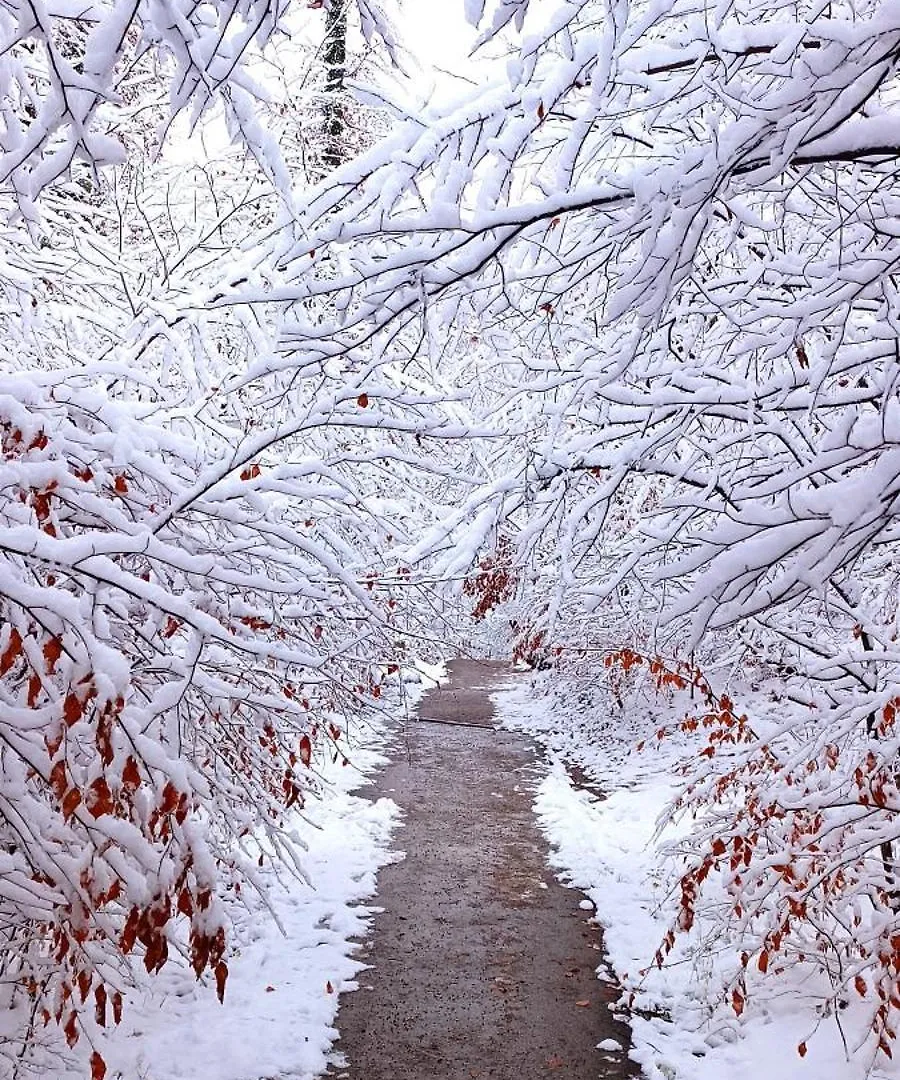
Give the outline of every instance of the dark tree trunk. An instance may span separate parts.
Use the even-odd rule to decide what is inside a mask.
[[[324,122],[325,147],[322,158],[324,171],[329,172],[337,167],[345,160],[343,95],[345,84],[347,47],[347,0],[334,0],[326,13],[326,27],[323,54],[326,67]]]

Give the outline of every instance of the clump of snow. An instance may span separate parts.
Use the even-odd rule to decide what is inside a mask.
[[[446,666],[444,662],[430,664],[423,660],[417,658],[408,670],[419,677],[414,680],[421,686],[422,692],[440,685],[447,680]]]

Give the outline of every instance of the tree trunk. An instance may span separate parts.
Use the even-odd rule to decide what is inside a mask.
[[[326,28],[323,55],[327,70],[325,88],[324,127],[325,145],[322,158],[324,173],[329,172],[338,167],[344,159],[344,140],[345,120],[342,100],[345,84],[347,45],[347,0],[334,0],[326,13]]]

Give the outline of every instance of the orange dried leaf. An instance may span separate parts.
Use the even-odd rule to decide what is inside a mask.
[[[226,984],[228,976],[228,969],[227,964],[223,961],[219,961],[215,968],[215,973],[217,996],[220,1003],[224,1003],[224,997]]]
[[[112,813],[114,806],[111,791],[105,778],[101,776],[94,780],[89,787],[89,793],[86,805],[93,818],[98,818],[106,814]]]
[[[311,762],[312,750],[312,744],[308,735],[304,734],[299,741],[299,749],[300,759],[305,766],[309,766]]]
[[[68,786],[65,760],[59,760],[53,767],[49,775],[48,782],[59,800],[62,801],[65,795]]]
[[[58,637],[51,637],[44,645],[42,650],[46,665],[48,674],[52,674],[59,659],[62,653],[62,644]]]
[[[10,633],[9,640],[6,648],[0,656],[0,676],[6,674],[13,665],[15,661],[22,651],[22,639],[18,630],[14,626]]]
[[[161,802],[159,808],[162,814],[167,814],[171,813],[178,807],[179,798],[179,794],[178,790],[171,781],[168,780],[163,790]]]
[[[62,801],[62,807],[64,820],[68,820],[82,802],[82,797],[80,791],[76,788],[71,788],[65,795]],[[64,764],[61,761],[58,765]]]
[[[77,1016],[74,1011],[70,1013],[64,1026],[64,1032],[69,1048],[74,1047],[78,1040],[79,1036],[76,1024],[77,1022]]]
[[[63,716],[67,726],[71,727],[80,720],[83,714],[83,704],[74,692],[70,692],[65,699],[63,709]]]
[[[40,675],[34,673],[30,678],[28,684],[28,693],[27,700],[29,708],[35,708],[38,698],[42,689],[42,683]]]
[[[122,773],[122,781],[125,788],[132,791],[136,790],[140,786],[141,780],[139,767],[138,763],[134,757],[130,755],[127,760]]]

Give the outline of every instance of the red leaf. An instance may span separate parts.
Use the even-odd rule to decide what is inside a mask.
[[[769,959],[767,950],[763,950],[760,954],[758,962],[758,968],[761,973],[766,973],[768,968],[768,963]]]
[[[22,639],[18,630],[14,626],[11,630],[8,643],[6,648],[0,657],[0,676],[4,675],[11,668],[22,649]]]
[[[42,683],[40,675],[34,673],[30,678],[28,684],[28,695],[27,700],[29,708],[35,708],[38,698],[42,689]]]
[[[369,399],[367,393],[361,393],[357,399],[357,403],[360,408],[367,408],[369,404]]]
[[[807,1046],[805,1042],[799,1042],[797,1049],[799,1056],[805,1057],[807,1050]]]
[[[130,755],[127,760],[122,773],[122,778],[123,786],[126,790],[133,791],[139,787],[141,782],[141,777],[138,763],[134,757]]]
[[[246,481],[257,478],[261,472],[259,464],[253,464],[245,468],[240,474],[240,479]]]
[[[744,1007],[744,998],[740,990],[736,988],[733,992],[732,997],[732,1006],[736,1015],[739,1016],[742,1014]]]
[[[116,991],[113,996],[113,1014],[114,1022],[116,1025],[120,1024],[122,1017],[122,997],[120,992]]]
[[[53,767],[49,775],[48,782],[59,800],[62,801],[65,795],[68,785],[66,771],[66,764],[64,760],[59,760]]]
[[[309,766],[311,762],[312,750],[312,744],[309,736],[304,734],[299,741],[299,747],[300,759],[304,765]]]
[[[78,697],[74,692],[70,692],[65,699],[63,709],[63,714],[66,725],[70,728],[82,718],[84,706]]]
[[[129,489],[127,481],[123,473],[116,476],[114,483],[114,490],[120,494],[126,494]]]
[[[226,962],[220,961],[215,968],[215,974],[217,993],[220,1003],[224,1003],[224,998],[226,982],[228,977],[228,968]]]
[[[52,637],[43,646],[43,654],[46,664],[48,674],[54,673],[55,666],[61,655],[62,651],[62,643],[58,638]]]
[[[542,120],[544,119],[546,114],[544,106],[542,102],[538,104],[537,114],[539,119]]]
[[[334,988],[332,984],[329,979],[326,984],[326,993],[330,994],[334,994]]]
[[[854,983],[856,989],[860,996],[865,997],[867,992],[867,984],[861,975],[857,975],[855,978]]]
[[[91,1067],[91,1080],[104,1080],[106,1073],[106,1065],[101,1055],[97,1051],[93,1051],[90,1061]]]
[[[82,797],[80,791],[76,788],[71,788],[65,795],[62,801],[63,816],[66,821],[70,818],[82,801]],[[56,764],[65,766],[62,761]]]
[[[713,843],[712,848],[712,853],[717,856],[723,855],[727,847],[721,838],[717,838]]]
[[[162,800],[160,804],[160,811],[164,814],[172,813],[177,807],[179,800],[179,794],[177,789],[171,781],[167,781],[162,794]]]
[[[95,1018],[98,1025],[102,1027],[106,1027],[107,992],[102,983],[95,988]]]
[[[112,813],[114,805],[111,792],[105,778],[101,776],[94,780],[90,786],[87,807],[92,816],[96,818]]]
[[[74,1010],[69,1016],[64,1027],[64,1033],[68,1044],[71,1049],[78,1042],[79,1034],[76,1026],[77,1016]]]

